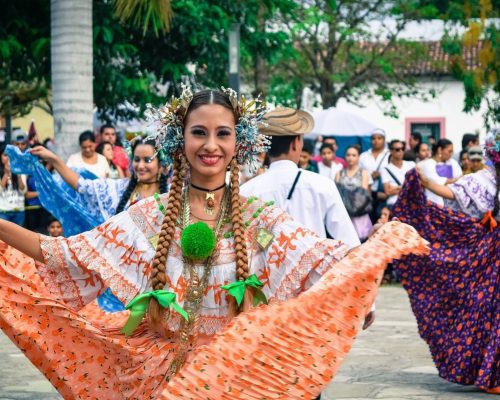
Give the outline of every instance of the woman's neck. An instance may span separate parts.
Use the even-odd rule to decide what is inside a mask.
[[[356,171],[358,168],[358,164],[353,164],[355,165],[348,165],[347,168],[348,171]]]
[[[97,159],[96,153],[94,153],[94,154],[90,156],[86,156],[82,154],[82,159],[86,161],[96,161]]]
[[[396,160],[392,159],[391,162],[393,164],[399,168],[401,168],[401,167],[403,164],[403,160]]]
[[[138,182],[136,187],[136,191],[144,198],[144,197],[148,197],[154,194],[155,193],[159,192],[159,182],[157,181],[154,181],[150,182]]]

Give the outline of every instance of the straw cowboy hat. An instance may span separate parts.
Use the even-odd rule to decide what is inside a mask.
[[[262,134],[270,136],[289,136],[302,135],[311,132],[314,126],[314,121],[312,115],[307,112],[290,108],[280,107],[265,114],[259,129]]]

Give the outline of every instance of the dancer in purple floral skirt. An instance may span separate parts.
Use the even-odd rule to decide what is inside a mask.
[[[444,186],[428,181],[414,170],[408,172],[403,189],[393,210],[394,216],[416,228],[420,235],[431,242],[431,253],[427,256],[409,256],[403,261],[396,261],[394,265],[410,298],[413,311],[417,319],[420,335],[428,344],[440,376],[449,381],[465,385],[473,385],[491,393],[500,393],[500,289],[499,285],[500,255],[499,199],[500,177],[500,133],[492,132],[487,138],[485,152],[490,161],[489,167],[476,173],[467,175],[452,184]],[[438,206],[425,200],[424,187],[445,198],[445,207]]]

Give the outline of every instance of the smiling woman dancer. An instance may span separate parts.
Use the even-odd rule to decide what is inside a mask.
[[[216,399],[233,398],[314,398],[330,380],[343,359],[372,304],[386,262],[411,252],[426,253],[426,244],[409,226],[396,222],[385,225],[368,242],[346,254],[348,248],[339,241],[323,239],[297,224],[280,209],[254,198],[240,198],[238,185],[239,165],[253,162],[266,146],[266,139],[259,134],[257,124],[266,110],[260,102],[238,101],[234,92],[202,91],[192,95],[186,88],[181,96],[158,110],[151,110],[149,116],[157,123],[157,142],[175,167],[169,194],[145,199],[92,230],[66,239],[41,236],[0,220],[0,239],[36,260],[30,262],[10,246],[0,256],[0,326],[66,398],[107,399],[181,398]],[[101,329],[79,314],[79,310],[98,295],[108,285],[130,310],[130,317],[122,329]],[[230,184],[226,185],[226,170],[231,170]]]

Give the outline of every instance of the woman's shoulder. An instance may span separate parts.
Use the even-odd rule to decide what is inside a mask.
[[[258,225],[271,225],[275,224],[277,220],[286,216],[286,212],[280,208],[276,206],[274,201],[264,201],[255,196],[251,196],[249,197],[240,197],[242,217],[245,228]]]
[[[81,153],[79,152],[71,154],[68,158],[67,163],[74,162],[78,162],[82,161]]]

